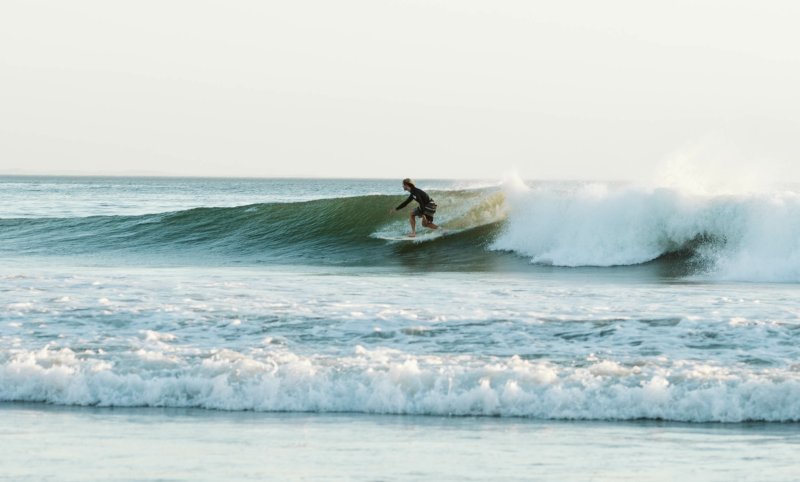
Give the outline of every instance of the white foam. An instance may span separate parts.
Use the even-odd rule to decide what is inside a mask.
[[[598,360],[583,367],[563,366],[544,361],[528,361],[515,357],[503,359],[480,359],[465,355],[414,356],[394,350],[357,348],[350,357],[303,356],[286,351],[258,350],[245,354],[224,349],[207,352],[199,365],[142,353],[137,369],[83,355],[79,356],[70,350],[16,351],[0,363],[0,401],[37,401],[73,405],[196,407],[229,410],[337,412],[401,414],[517,416],[544,419],[658,419],[695,422],[800,421],[800,374],[790,368],[755,371],[739,366],[721,366],[688,361],[626,366],[611,360]]]
[[[700,252],[706,260],[713,261],[714,276],[725,279],[777,281],[800,281],[800,194],[793,191],[758,192],[736,195],[697,195],[674,189],[588,183],[570,187],[541,185],[527,191],[513,190],[506,195],[509,211],[506,229],[493,243],[492,249],[513,251],[530,258],[532,262],[562,266],[613,266],[645,263],[682,247],[700,237],[710,237],[713,241]]]
[[[145,341],[150,342],[160,343],[174,341],[177,337],[173,334],[156,332],[152,330],[144,330],[140,332],[142,336]]]

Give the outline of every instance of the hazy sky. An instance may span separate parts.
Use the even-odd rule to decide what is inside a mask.
[[[434,0],[420,1],[348,0],[223,1],[3,0],[0,4],[0,172],[164,173],[181,175],[497,178],[512,170],[529,179],[577,178],[645,179],[672,161],[769,170],[784,179],[800,180],[800,1],[570,1]]]

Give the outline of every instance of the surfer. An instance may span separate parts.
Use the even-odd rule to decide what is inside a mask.
[[[411,179],[407,178],[402,181],[403,189],[410,193],[408,198],[395,209],[388,212],[392,213],[403,208],[413,200],[417,201],[419,206],[410,213],[410,221],[411,231],[408,236],[413,238],[416,234],[416,217],[421,217],[423,226],[434,230],[440,228],[433,221],[433,217],[436,211],[437,206],[427,193],[415,186]]]

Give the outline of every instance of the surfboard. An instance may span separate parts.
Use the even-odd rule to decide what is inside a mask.
[[[430,231],[422,233],[418,233],[414,238],[407,235],[379,234],[373,235],[374,238],[396,242],[422,242],[432,240],[444,236],[450,233],[445,229],[441,228],[434,231]]]

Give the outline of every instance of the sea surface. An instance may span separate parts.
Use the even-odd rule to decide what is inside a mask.
[[[446,231],[397,241],[408,229],[408,208],[389,213],[406,198],[398,180],[0,177],[0,441],[15,450],[0,457],[0,479],[13,480],[261,479],[476,480],[798,480],[792,455],[800,445],[800,189],[789,185],[745,192],[712,193],[625,183],[419,180],[439,206],[436,220]],[[130,467],[150,467],[138,475]]]

